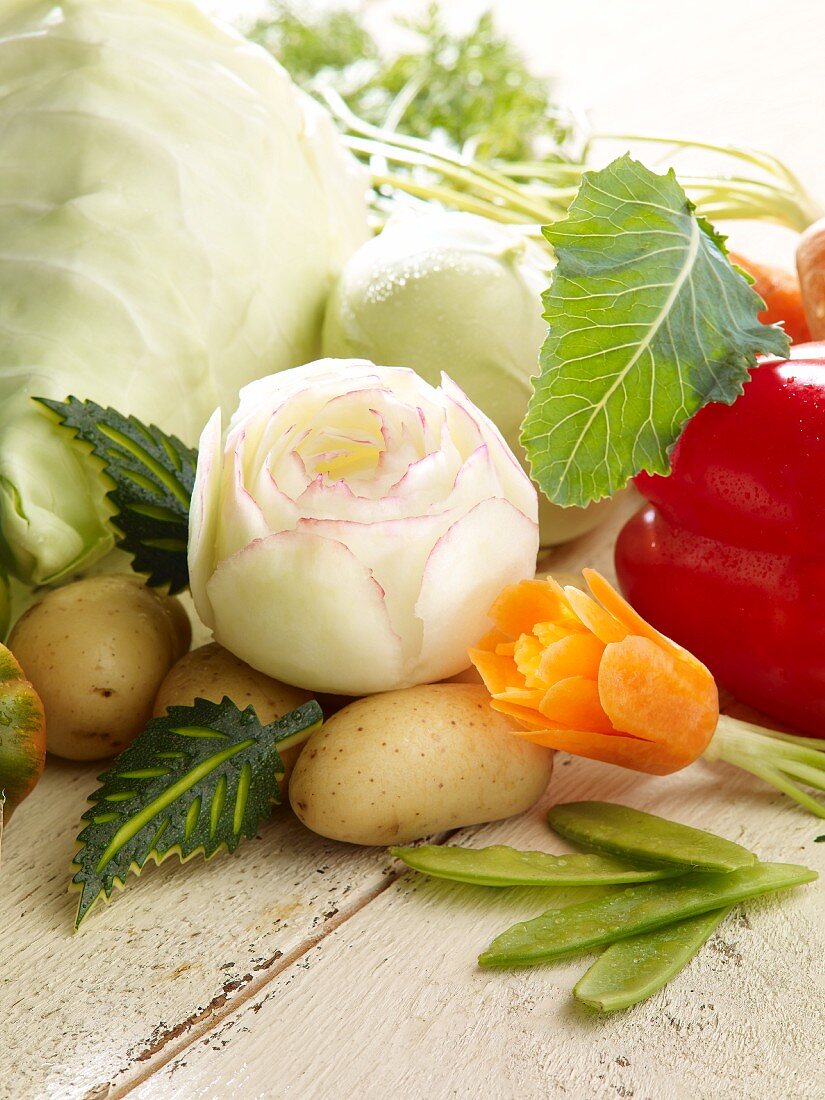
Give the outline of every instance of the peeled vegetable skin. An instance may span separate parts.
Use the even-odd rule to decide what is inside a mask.
[[[314,831],[332,839],[367,845],[401,844],[442,830],[508,817],[528,809],[544,792],[551,774],[553,752],[513,737],[510,720],[490,709],[488,692],[478,685],[436,683],[363,698],[340,710],[308,741],[296,765],[290,784],[290,801],[298,818]]]
[[[367,235],[366,176],[342,146],[328,114],[294,86],[284,70],[264,51],[210,19],[188,0],[0,0],[0,127],[4,159],[0,179],[0,558],[25,581],[47,583],[91,561],[111,546],[100,476],[29,398],[90,398],[173,433],[192,445],[215,406],[234,407],[239,387],[252,379],[310,360],[317,349],[324,302],[338,270]]]

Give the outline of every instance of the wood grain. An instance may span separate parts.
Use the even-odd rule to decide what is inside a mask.
[[[269,976],[387,886],[393,872],[383,851],[345,847],[323,839],[302,828],[288,810],[279,810],[235,859],[220,855],[208,864],[196,859],[181,867],[174,857],[158,868],[150,866],[107,906],[89,917],[81,932],[72,934],[76,897],[67,893],[74,842],[87,793],[94,788],[97,768],[50,760],[39,786],[17,812],[4,838],[0,904],[0,1094],[19,1100],[44,1096],[107,1096],[112,1088],[164,1059],[266,982]]]
[[[822,982],[825,957],[821,936],[822,884],[752,902],[735,910],[698,957],[665,990],[628,1012],[602,1017],[573,1001],[570,990],[589,963],[587,958],[517,971],[484,971],[475,966],[475,956],[502,929],[557,904],[582,898],[583,892],[457,886],[409,873],[270,983],[265,991],[132,1093],[138,1100],[187,1100],[217,1096],[383,1097],[610,1098],[778,1097],[805,1100],[822,1095]],[[562,759],[548,797],[561,801],[585,797],[619,801],[719,832],[758,851],[764,858],[796,859],[825,871],[825,849],[813,843],[817,823],[740,773],[700,764],[677,776],[655,780],[582,760]],[[453,841],[481,846],[495,842],[562,852],[565,848],[546,828],[542,805],[520,819],[460,833]]]

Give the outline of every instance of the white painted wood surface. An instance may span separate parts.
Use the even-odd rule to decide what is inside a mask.
[[[581,899],[585,892],[457,886],[409,873],[267,985],[265,990],[135,1091],[139,1100],[191,1100],[224,1097],[360,1097],[488,1097],[505,1100],[535,1097],[695,1099],[729,1097],[809,1100],[822,1095],[822,890],[820,886],[750,903],[734,911],[697,958],[667,988],[634,1009],[602,1019],[573,1000],[570,990],[592,960],[585,958],[517,971],[481,970],[475,956],[503,929],[557,904]],[[561,760],[547,799],[605,798],[711,828],[752,847],[767,858],[794,859],[825,869],[825,850],[813,843],[816,824],[730,770],[701,765],[670,779],[643,778],[590,762]],[[543,822],[546,803],[520,819],[460,833],[454,840],[478,846],[505,842],[523,848],[564,851]]]
[[[50,762],[42,783],[18,811],[5,839],[0,893],[0,1097],[12,1100],[137,1096],[153,1100],[196,1097],[526,1097],[658,1100],[823,1097],[823,884],[751,904],[724,925],[699,957],[665,991],[628,1013],[600,1021],[572,1003],[569,992],[585,961],[516,972],[484,972],[474,967],[475,954],[503,927],[548,905],[550,895],[449,886],[408,874],[397,880],[385,853],[332,844],[301,829],[286,813],[276,818],[234,858],[149,869],[76,937],[71,932],[74,901],[65,891],[78,821],[98,769]],[[689,7],[649,0],[499,0],[497,14],[532,57],[593,110],[600,126],[686,133],[765,146],[788,159],[815,191],[825,169],[821,124],[825,77],[821,54],[825,12],[807,0],[787,0],[781,7],[758,0],[696,0]],[[825,845],[813,843],[824,827],[760,785],[724,766],[701,765],[668,780],[639,777],[598,764],[561,759],[549,795],[556,800],[583,796],[619,800],[719,831],[771,858],[804,862],[825,872]],[[496,842],[554,848],[538,809],[518,820],[464,832],[459,839],[477,845]],[[619,517],[555,557],[558,570],[607,563]],[[739,230],[736,239],[770,255],[789,255],[793,240],[781,231]],[[463,21],[484,6],[474,0],[452,0],[449,18]],[[388,10],[410,11],[411,3],[376,0],[369,15],[379,25]]]
[[[77,896],[66,893],[80,816],[100,768],[50,761],[40,785],[16,813],[4,839],[0,895],[0,1098],[103,1096],[162,1059],[227,1011],[235,1000],[262,986],[273,972],[386,886],[390,862],[382,852],[349,848],[323,839],[302,828],[287,810],[279,811],[246,846],[242,859],[216,857],[210,865],[195,860],[182,867],[172,858],[159,868],[149,867],[106,907],[90,918],[82,932],[72,935]]]

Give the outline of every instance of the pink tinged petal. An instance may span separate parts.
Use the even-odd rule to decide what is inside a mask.
[[[248,546],[219,564],[206,587],[215,617],[214,634],[217,641],[253,667],[277,679],[313,691],[363,695],[395,688],[402,679],[401,643],[391,627],[381,587],[344,544],[303,531],[273,534]]]
[[[433,404],[426,409],[423,418],[424,431],[422,448],[424,453],[430,453],[434,451],[447,449],[455,446],[449,431],[446,412],[443,404]],[[442,396],[435,391],[436,396]]]
[[[485,432],[483,428],[492,428],[492,422],[485,424],[481,419],[483,415],[475,406],[471,405],[463,393],[447,376],[442,374],[442,383],[441,387],[445,404],[447,426],[450,435],[465,455],[470,453],[480,445],[491,432]]]
[[[451,517],[425,515],[381,522],[317,521],[303,520],[298,528],[346,545],[370,573],[383,590],[385,603],[392,627],[400,639],[406,667],[412,667],[420,650],[422,638],[422,625],[417,616],[416,609],[426,563],[433,547],[451,524]]]
[[[367,387],[362,387],[333,395],[320,406],[309,422],[310,434],[300,445],[298,450],[310,474],[324,473],[328,479],[349,478],[355,481],[371,480],[378,457],[385,444],[381,417],[373,406],[387,397],[382,391]],[[348,464],[329,461],[352,454],[357,460],[352,468],[348,470]],[[366,465],[361,469],[362,463],[359,459],[359,452]]]
[[[449,497],[459,472],[458,468],[451,464],[443,452],[435,451],[409,465],[401,478],[394,484],[389,487],[387,495],[400,502],[407,502],[415,508],[415,514],[419,514],[444,501]]]
[[[293,529],[300,518],[300,512],[295,502],[289,494],[283,491],[278,483],[272,478],[268,465],[259,468],[255,476],[248,484],[249,491],[254,499],[263,517],[269,532]],[[290,463],[282,463],[280,468],[287,467]]]
[[[206,583],[213,570],[218,526],[221,476],[221,412],[218,408],[209,420],[200,437],[197,464],[189,515],[188,567],[190,580],[190,588],[198,615],[207,626],[213,626],[212,609],[206,594]]]
[[[265,466],[277,468],[283,462],[288,460],[288,456],[294,453],[307,433],[305,429],[297,427],[292,419],[289,408],[282,413],[270,418],[266,429],[262,434],[256,448],[250,448],[247,442],[244,452],[245,477],[249,483],[252,477]]]
[[[488,609],[505,586],[534,575],[539,543],[538,524],[501,498],[482,502],[451,527],[434,548],[427,562],[416,612],[424,624],[422,652],[413,676],[414,682],[427,682],[455,674],[467,665],[467,652],[489,629]]]
[[[313,483],[299,503],[301,515],[309,521],[351,522],[356,526],[367,526],[378,525],[394,520],[405,519],[415,511],[392,498],[388,497],[374,500],[360,495],[344,482]]]
[[[448,499],[450,507],[457,508],[465,513],[477,504],[492,497],[506,497],[495,465],[491,457],[489,447],[483,443],[468,457],[459,470]]]
[[[267,473],[278,488],[293,500],[297,499],[313,480],[298,450],[291,450],[279,458],[272,456],[266,460]]]
[[[288,402],[301,402],[308,397],[322,395],[329,392],[340,392],[341,377],[345,375],[354,382],[369,377],[371,386],[375,384],[374,365],[366,360],[345,360],[323,359],[271,375],[250,383],[240,390],[238,408],[230,423],[230,432],[238,423],[260,415],[261,409],[268,409],[276,412]]]
[[[254,540],[269,535],[271,530],[260,508],[244,483],[243,458],[244,436],[240,432],[236,437],[234,451],[224,454],[224,484],[220,508],[220,518],[216,541],[216,560],[222,561]]]
[[[538,496],[535,488],[496,426],[489,418],[472,404],[463,392],[446,374],[442,374],[441,387],[454,410],[459,410],[473,421],[484,440],[490,448],[492,459],[498,470],[504,490],[504,495],[525,514],[538,519]]]
[[[389,428],[382,416],[382,429],[383,445],[374,474],[372,483],[359,486],[359,493],[374,498],[389,494],[410,466],[421,460],[424,455],[422,448],[416,441],[410,427],[412,413],[409,407],[405,407],[398,423]]]
[[[442,372],[440,388],[447,401],[452,421],[463,426],[465,431],[473,431],[486,440],[495,439],[516,465],[518,464],[499,430],[490,418],[471,402],[462,389],[446,374]]]
[[[377,434],[376,442],[380,442],[380,408],[398,402],[389,391],[373,386],[369,378],[356,380],[356,384],[352,384],[345,378],[339,378],[333,392],[324,395],[324,401],[315,412],[309,424],[317,431],[325,434],[337,431],[365,433],[370,436]]]
[[[356,496],[348,484],[344,480],[328,482],[320,475],[312,482],[296,500],[296,510],[299,514],[299,519],[337,520],[351,517],[358,504]]]
[[[375,499],[395,495],[396,487],[405,477],[409,469],[418,463],[426,460],[428,456],[417,446],[406,424],[402,424],[399,432],[394,433],[391,449],[385,450],[381,453],[372,483],[358,485],[359,494]],[[442,452],[436,451],[435,454],[441,456]]]
[[[355,399],[359,416],[363,421],[364,403],[357,395],[363,391],[370,392],[376,383],[376,378],[361,371],[352,372],[346,363],[341,363],[336,371],[326,367],[319,372],[314,370],[315,364],[278,374],[251,384],[242,391],[241,405],[232,419],[227,443],[231,445],[235,431],[243,429],[248,436],[247,461],[258,467],[268,452],[279,458],[288,447],[311,446],[310,440],[316,431],[325,431],[330,425],[329,407],[339,400]],[[345,394],[341,394],[342,376],[351,388]],[[375,430],[368,419],[364,424],[369,431]],[[340,411],[336,414],[339,419],[345,414]]]

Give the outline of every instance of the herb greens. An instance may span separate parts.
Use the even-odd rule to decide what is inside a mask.
[[[423,17],[398,22],[412,36],[412,48],[387,60],[357,14],[343,7],[308,16],[296,4],[277,4],[271,17],[257,22],[248,36],[269,50],[281,62],[296,82],[312,92],[331,87],[362,120],[418,138],[437,141],[487,159],[521,160],[562,145],[571,135],[568,117],[553,105],[550,82],[531,73],[518,49],[495,29],[491,13],[486,11],[465,35],[453,35],[446,27],[436,4],[430,5]]]

